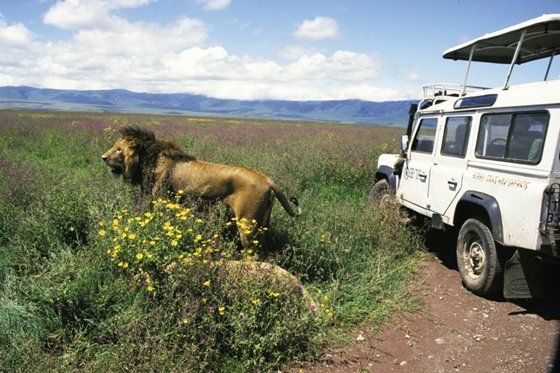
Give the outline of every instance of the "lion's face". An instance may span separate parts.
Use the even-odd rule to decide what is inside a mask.
[[[124,180],[128,181],[132,181],[135,175],[133,174],[137,171],[138,163],[138,158],[134,147],[130,140],[122,138],[116,142],[111,149],[110,149],[102,155],[102,159],[108,167],[110,167],[111,174],[116,177],[122,175]]]

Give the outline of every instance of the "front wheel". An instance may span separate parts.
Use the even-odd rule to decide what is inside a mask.
[[[465,221],[460,230],[458,235],[456,252],[457,256],[458,267],[464,286],[469,290],[478,295],[485,296],[491,295],[496,293],[501,289],[503,281],[502,270],[498,257],[496,246],[492,233],[486,224],[475,218],[472,218]]]
[[[391,194],[391,189],[389,184],[386,179],[381,179],[374,183],[369,193],[369,199],[370,203],[375,204],[381,202],[384,196],[387,196]]]

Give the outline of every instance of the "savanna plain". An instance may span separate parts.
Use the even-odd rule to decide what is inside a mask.
[[[403,223],[398,209],[367,203],[378,154],[396,151],[401,128],[206,117],[16,111],[0,110],[0,372],[125,371],[237,372],[293,369],[315,359],[328,344],[342,343],[347,331],[364,321],[381,328],[387,319],[417,306],[404,285],[417,268],[422,255],[422,240]],[[100,157],[118,137],[118,129],[131,124],[154,131],[157,137],[174,142],[200,160],[251,167],[270,176],[287,195],[297,197],[304,213],[294,220],[276,203],[265,243],[256,242],[252,250],[240,250],[231,226],[238,224],[222,204],[201,208],[176,203],[176,195],[162,196],[150,202],[138,197],[138,189],[110,176]],[[314,301],[301,297],[302,289],[278,281],[272,276],[248,276],[240,270],[233,276],[219,264],[225,260],[266,262],[281,267],[299,279]]]

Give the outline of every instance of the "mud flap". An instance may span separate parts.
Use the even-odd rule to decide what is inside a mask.
[[[508,299],[521,298],[538,298],[544,296],[544,266],[541,260],[530,252],[523,250],[516,250],[513,256],[505,263],[504,282],[504,297]]]

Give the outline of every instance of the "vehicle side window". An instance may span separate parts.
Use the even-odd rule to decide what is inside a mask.
[[[432,153],[434,147],[435,137],[437,126],[437,118],[428,118],[426,119],[422,119],[419,125],[419,128],[413,141],[412,144],[411,150],[417,152]]]
[[[444,139],[442,145],[441,154],[446,155],[464,158],[466,153],[471,124],[471,117],[451,117],[447,119],[444,134]]]
[[[541,159],[544,141],[549,121],[549,116],[547,112],[532,112],[526,113],[488,114],[483,116],[479,130],[475,155],[480,158],[488,158],[512,162],[532,164],[538,164]]]

